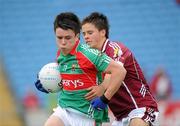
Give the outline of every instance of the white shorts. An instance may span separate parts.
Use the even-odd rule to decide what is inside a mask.
[[[159,112],[156,112],[149,108],[144,107],[142,108],[138,108],[133,110],[129,113],[127,117],[124,118],[120,121],[116,121],[118,120],[113,121],[112,126],[128,126],[131,120],[131,119],[136,118],[140,118],[144,120],[145,122],[149,122],[150,124],[150,126],[159,126],[158,120],[158,116]]]
[[[95,126],[95,120],[87,117],[85,114],[79,112],[79,111],[73,109],[69,109],[61,108],[59,105],[58,107],[54,109],[54,113],[51,115],[59,117],[63,122],[65,126]]]

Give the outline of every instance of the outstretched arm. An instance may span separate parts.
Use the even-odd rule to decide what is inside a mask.
[[[105,91],[104,95],[109,101],[112,97],[117,91],[121,85],[126,75],[126,71],[124,67],[120,64],[119,64],[116,62],[112,60],[110,63],[110,64],[106,70],[105,72],[109,74],[111,74],[111,76],[109,82],[109,86],[108,86],[106,91]]]
[[[126,71],[124,67],[121,65],[112,60],[109,65],[105,71],[105,73],[110,74],[111,74],[111,76],[109,82],[109,83],[106,90],[103,95],[92,100],[91,103],[92,106],[97,109],[104,109],[106,108],[108,103],[112,97],[117,91],[120,87],[126,75]]]

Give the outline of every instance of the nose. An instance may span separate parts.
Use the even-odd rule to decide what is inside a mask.
[[[62,44],[65,44],[66,42],[64,38],[62,40]]]
[[[87,34],[85,34],[83,35],[85,40],[87,40],[89,38]]]

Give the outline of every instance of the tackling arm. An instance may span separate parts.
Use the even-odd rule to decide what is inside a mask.
[[[112,60],[111,61],[109,65],[105,71],[107,74],[111,74],[110,78],[109,83],[106,90],[104,94],[99,97],[92,100],[91,103],[92,106],[97,109],[104,109],[106,108],[108,103],[112,97],[117,91],[120,87],[126,75],[126,71],[124,67],[121,65]],[[106,85],[108,80],[107,79],[105,83],[104,81],[104,85]]]
[[[125,76],[126,76],[126,72],[125,68],[121,65],[112,60],[107,68],[105,72],[109,74],[111,74],[108,86],[107,85],[107,90],[105,91],[104,95],[109,101],[112,97],[117,91],[121,85],[123,80],[124,80]]]

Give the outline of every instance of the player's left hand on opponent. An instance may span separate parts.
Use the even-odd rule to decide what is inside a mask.
[[[100,110],[106,109],[107,107],[107,105],[109,101],[104,95],[100,97],[98,97],[96,98],[91,101],[91,104],[93,108]]]
[[[93,86],[88,88],[87,91],[90,91],[85,95],[85,99],[89,100],[89,101],[96,98],[97,97],[99,97],[103,95],[105,90],[103,86],[101,85],[97,85],[99,86]]]

